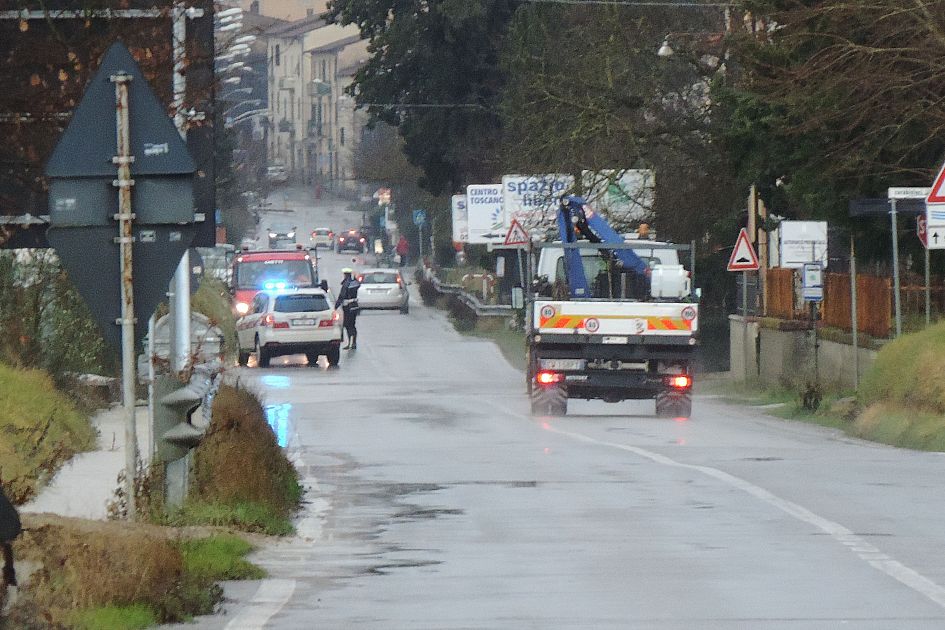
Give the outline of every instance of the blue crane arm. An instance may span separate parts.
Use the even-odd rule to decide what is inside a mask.
[[[562,243],[573,243],[578,241],[578,232],[593,243],[624,243],[623,237],[612,228],[604,218],[591,210],[583,197],[570,195],[562,198],[560,211],[558,215],[558,226]],[[572,297],[586,297],[590,295],[590,286],[586,277],[579,249],[565,248],[564,253],[565,268]],[[622,267],[644,277],[648,271],[648,265],[630,249],[611,250]]]

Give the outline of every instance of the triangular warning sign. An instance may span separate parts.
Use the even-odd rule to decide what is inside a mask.
[[[945,203],[945,164],[943,164],[926,199],[926,203]]]
[[[742,228],[732,252],[727,269],[729,271],[755,271],[759,269],[759,264],[757,256],[751,243],[746,229]]]
[[[514,218],[505,238],[504,245],[524,245],[529,243],[529,235],[522,225]]]

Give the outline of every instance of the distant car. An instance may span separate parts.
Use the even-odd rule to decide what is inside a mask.
[[[268,183],[278,184],[285,183],[288,181],[288,174],[284,165],[277,164],[267,167],[266,176]]]
[[[291,248],[296,245],[296,226],[285,224],[274,224],[268,229],[269,249]]]
[[[342,314],[333,307],[331,294],[320,288],[306,288],[272,292],[266,291],[257,293],[247,314],[237,320],[238,358],[240,365],[246,365],[251,353],[255,352],[258,367],[269,367],[271,358],[282,355],[305,353],[310,366],[315,366],[319,356],[325,356],[330,367],[338,366],[340,359],[340,347],[342,339]]]
[[[350,229],[337,235],[336,240],[336,251],[339,253],[346,251],[352,251],[360,253],[366,253],[368,245],[366,236],[360,231],[356,229]]]
[[[330,249],[334,247],[334,234],[332,230],[328,228],[317,228],[311,232],[311,241],[313,246],[317,248],[320,247],[325,247]]]
[[[358,292],[358,304],[363,309],[399,309],[402,314],[409,314],[409,294],[406,283],[398,270],[394,269],[368,269],[357,275],[361,286]]]

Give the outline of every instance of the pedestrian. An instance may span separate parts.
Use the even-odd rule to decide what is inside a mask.
[[[360,310],[357,296],[360,283],[353,276],[353,271],[350,267],[342,269],[343,279],[340,286],[338,297],[335,304],[335,308],[341,307],[343,312],[343,327],[348,336],[348,344],[345,349],[357,349],[357,337],[356,320]]]
[[[400,258],[400,267],[406,266],[407,258],[409,251],[409,243],[404,235],[401,235],[399,240],[396,246],[396,252]]]
[[[17,585],[12,548],[12,542],[22,531],[21,522],[17,510],[8,499],[0,484],[0,554],[2,554],[3,566],[0,576],[0,610],[4,602],[7,589]]]

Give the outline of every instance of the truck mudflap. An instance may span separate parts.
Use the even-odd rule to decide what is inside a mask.
[[[643,337],[666,338],[677,337],[690,338],[698,332],[698,304],[682,302],[621,302],[599,301],[549,301],[537,300],[534,305],[533,330],[538,334],[550,336],[593,335],[603,337]]]

